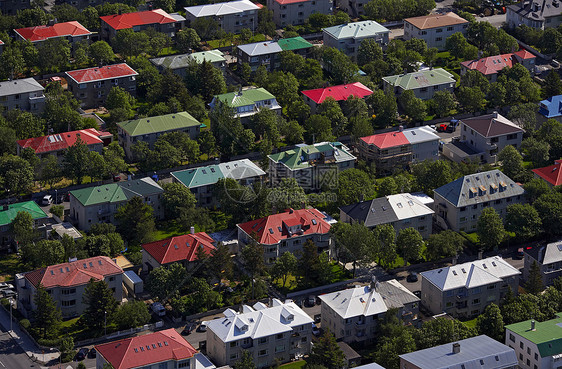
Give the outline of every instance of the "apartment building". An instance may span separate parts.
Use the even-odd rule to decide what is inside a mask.
[[[226,60],[222,51],[215,49],[216,50],[205,51],[186,54],[181,54],[162,57],[150,59],[151,62],[162,74],[168,70],[172,71],[175,74],[182,78],[186,78],[187,69],[194,64],[201,64],[204,62],[210,62],[215,67],[224,72],[226,67]]]
[[[523,1],[507,6],[506,11],[506,23],[511,29],[521,25],[525,25],[532,28],[543,29],[543,30],[549,27],[557,28],[562,22],[562,8],[559,0],[535,0],[531,1]]]
[[[562,364],[562,335],[559,333],[562,328],[562,313],[557,313],[556,318],[538,323],[534,320],[529,320],[505,326],[506,333],[505,344],[515,350],[516,355],[520,369],[558,369]]]
[[[66,72],[66,79],[68,83],[68,90],[73,93],[74,97],[81,102],[81,107],[98,107],[104,104],[107,96],[113,87],[120,87],[132,95],[136,96],[136,77],[138,73],[125,63],[117,64],[100,67],[96,67]]]
[[[421,302],[434,315],[446,313],[456,318],[469,318],[481,314],[490,303],[499,304],[509,290],[514,294],[518,293],[519,278],[520,274],[519,270],[505,261],[499,256],[495,256],[484,259],[421,272]]]
[[[231,92],[215,96],[209,105],[212,111],[219,102],[225,104],[234,110],[235,117],[240,118],[241,122],[244,124],[248,123],[252,116],[259,112],[260,109],[267,109],[275,111],[277,114],[281,114],[281,107],[277,102],[276,97],[263,88],[245,88],[247,89],[242,89],[237,92]]]
[[[406,41],[414,38],[424,40],[429,48],[435,47],[441,50],[445,50],[446,39],[453,34],[459,32],[465,35],[469,24],[467,20],[452,12],[444,14],[432,14],[425,16],[414,17],[404,19],[404,37]]]
[[[121,303],[123,296],[123,290],[122,283],[123,271],[111,258],[104,256],[99,256],[50,266],[25,273],[16,275],[16,284],[19,304],[23,307],[22,313],[27,316],[36,309],[34,298],[37,288],[41,285],[45,288],[60,310],[64,319],[81,315],[87,307],[82,298],[90,280],[105,281],[111,290],[116,301]]]
[[[309,90],[300,91],[302,92],[305,102],[310,106],[312,115],[316,112],[317,107],[327,99],[331,98],[340,103],[351,97],[364,99],[372,94],[374,92],[359,82],[352,83]]]
[[[240,33],[241,29],[249,29],[255,31],[258,24],[258,11],[260,7],[249,0],[233,0],[233,1],[211,4],[193,6],[185,8],[187,24],[191,27],[191,23],[198,19],[206,18],[211,19],[217,23],[219,27],[227,33]]]
[[[44,110],[45,104],[44,87],[39,84],[35,79],[31,78],[24,78],[26,79],[12,80],[0,82],[0,105],[6,110],[18,109],[38,114]]]
[[[154,215],[156,219],[162,219],[164,215],[163,208],[160,203],[163,190],[152,178],[146,177],[141,179],[113,183],[105,185],[89,187],[70,191],[70,216],[73,222],[80,230],[89,231],[92,224],[99,223],[114,223],[114,217],[118,208],[134,197],[141,197],[145,203],[151,206],[154,210]]]
[[[35,229],[47,222],[50,217],[33,201],[28,201],[4,205],[0,208],[0,248],[7,251],[11,247],[18,248],[14,244],[12,225],[13,220],[14,220],[19,212],[26,212],[30,214],[33,220],[33,225]]]
[[[337,185],[333,176],[327,174],[334,171],[338,172],[355,167],[356,158],[346,146],[339,142],[323,142],[311,145],[299,144],[292,149],[274,154],[268,155],[269,161],[269,179],[272,184],[280,183],[283,178],[294,178],[305,191],[313,191],[318,190],[325,186],[332,188]]]
[[[559,160],[555,160],[555,164],[545,167],[530,170],[534,173],[534,177],[543,179],[549,186],[554,187],[562,185],[562,176],[561,172],[562,166],[562,159],[557,159]]]
[[[288,299],[285,303],[273,298],[270,306],[258,302],[252,306],[243,305],[240,313],[229,308],[224,311],[224,318],[207,321],[207,353],[213,362],[220,366],[233,366],[242,356],[242,351],[247,351],[252,355],[254,363],[258,369],[272,366],[277,362],[282,364],[302,357],[310,352],[313,321],[309,316],[292,301]]]
[[[468,71],[473,70],[480,72],[491,82],[496,82],[499,72],[505,68],[510,68],[517,64],[521,64],[533,75],[535,64],[536,56],[528,51],[523,49],[517,52],[486,57],[478,59],[461,62],[461,75],[465,75]]]
[[[78,141],[87,146],[90,151],[95,151],[101,154],[104,147],[113,141],[113,135],[109,132],[99,131],[93,128],[83,130],[73,131],[21,140],[17,141],[17,154],[21,155],[22,151],[27,148],[31,148],[41,160],[51,154],[61,159],[67,149],[74,145]]]
[[[335,8],[339,9],[339,10],[349,14],[352,19],[359,18],[365,14],[364,7],[369,1],[365,0],[335,0]]]
[[[244,186],[252,185],[255,182],[261,181],[265,175],[264,171],[248,159],[242,159],[223,163],[210,165],[202,167],[198,167],[177,171],[171,173],[173,182],[180,183],[189,188],[196,198],[198,206],[210,207],[219,205],[216,193],[216,184],[219,180],[227,178],[234,179]]]
[[[270,265],[274,263],[276,259],[286,252],[294,253],[302,250],[304,244],[310,240],[314,242],[318,248],[318,252],[325,252],[330,253],[332,242],[329,232],[331,226],[328,222],[328,216],[316,209],[311,209],[287,210],[287,211],[244,223],[237,224],[239,249],[241,249],[250,242],[255,241],[264,247],[264,257],[266,264]]]
[[[425,100],[431,99],[436,91],[449,91],[453,94],[456,82],[452,74],[441,68],[428,69],[410,73],[384,77],[382,79],[385,90],[393,91],[396,96],[401,95],[404,91],[409,90],[413,91],[415,97]]]
[[[466,339],[405,354],[400,355],[400,369],[454,369],[475,368],[498,369],[518,369],[517,358],[513,349],[485,335],[481,335]]]
[[[109,15],[100,17],[101,23],[101,30],[100,34],[102,38],[107,41],[111,41],[116,35],[119,30],[131,29],[135,32],[145,31],[149,28],[152,28],[173,38],[176,32],[182,28],[185,18],[177,14],[169,14],[161,9],[156,9],[130,13],[125,13]]]
[[[302,56],[306,57],[313,45],[300,36],[298,37],[283,39],[276,41],[269,41],[240,45],[237,47],[238,55],[238,64],[242,65],[242,64],[246,63],[250,65],[252,71],[256,71],[260,64],[273,71],[279,68],[280,64],[280,53],[283,51],[291,51]]]
[[[361,42],[366,39],[373,39],[384,48],[388,44],[390,31],[385,27],[376,22],[371,20],[367,20],[330,27],[323,29],[323,44],[328,47],[333,47],[341,51],[355,60]]]
[[[198,138],[201,127],[206,127],[198,121],[187,112],[175,113],[138,119],[117,123],[118,135],[120,145],[123,146],[127,158],[133,160],[132,146],[139,141],[147,142],[151,150],[158,139],[163,134],[174,132],[184,132],[193,140]]]
[[[397,315],[405,325],[417,325],[419,321],[419,303],[420,299],[394,279],[383,282],[371,283],[371,286],[363,286],[357,285],[353,288],[320,295],[321,305],[321,326],[325,329],[329,328],[337,340],[349,343],[367,344],[373,341],[378,333],[379,321],[383,319],[388,309],[398,309]]]
[[[534,263],[538,265],[542,279],[543,286],[546,287],[551,286],[558,277],[562,276],[562,241],[557,241],[544,245],[540,245],[525,249],[523,276],[524,281],[528,281],[531,268]]]
[[[389,224],[393,226],[397,233],[401,230],[407,228],[414,228],[421,234],[423,238],[427,238],[432,233],[433,199],[424,194],[418,193],[415,194],[403,193],[401,194],[391,195],[344,206],[340,207],[340,222],[353,223],[358,222],[371,229],[379,225]]]
[[[18,11],[31,8],[31,0],[0,0],[0,10],[1,14],[6,15],[16,15]]]
[[[332,0],[267,0],[267,8],[273,11],[273,20],[277,27],[283,28],[289,25],[302,25],[313,13],[327,14],[331,14],[333,7]]]

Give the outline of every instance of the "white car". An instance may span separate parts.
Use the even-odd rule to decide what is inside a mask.
[[[42,206],[47,206],[51,204],[52,202],[52,196],[50,195],[46,195],[42,198],[41,203]]]

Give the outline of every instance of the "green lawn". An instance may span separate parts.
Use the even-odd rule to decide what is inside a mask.
[[[298,360],[300,361],[295,361],[290,363],[279,366],[279,368],[288,369],[298,369],[302,368],[306,365],[306,361],[302,360]]]
[[[476,328],[476,322],[477,318],[474,318],[474,319],[466,321],[463,322],[463,324],[470,328]]]
[[[176,236],[184,235],[184,234],[188,233],[182,226],[175,221],[166,221],[157,224],[157,229],[154,235],[154,240],[157,241],[168,238]],[[199,231],[197,225],[194,225],[196,233]]]
[[[245,41],[239,40],[239,35],[236,35],[233,41],[234,44],[244,44],[265,41],[267,37],[263,34],[256,34],[247,41]],[[207,43],[212,49],[216,49],[216,48],[229,46],[227,42],[222,40],[223,39],[216,39],[218,40],[213,40],[207,41]]]
[[[7,280],[11,280],[15,273],[23,272],[28,270],[17,255],[13,254],[3,256],[0,260],[0,282]]]

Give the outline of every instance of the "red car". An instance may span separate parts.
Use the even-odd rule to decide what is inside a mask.
[[[437,126],[437,131],[440,132],[445,132],[447,129],[448,125],[446,124],[441,124]]]

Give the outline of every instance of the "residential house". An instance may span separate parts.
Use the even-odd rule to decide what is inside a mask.
[[[272,366],[277,362],[281,364],[300,358],[310,353],[313,321],[309,316],[292,301],[288,300],[284,303],[277,299],[273,299],[269,307],[259,301],[251,307],[243,304],[242,312],[238,313],[230,308],[224,311],[225,318],[212,320],[207,322],[207,353],[213,362],[220,366],[232,366],[241,359],[244,350],[250,353],[257,368],[263,368]]]
[[[72,146],[78,141],[87,146],[90,151],[95,151],[101,154],[104,146],[112,142],[113,136],[110,132],[99,131],[93,128],[83,130],[73,131],[26,139],[17,141],[17,154],[21,155],[23,150],[27,148],[31,148],[40,159],[44,158],[50,155],[54,155],[58,158],[62,158],[68,148]]]
[[[136,77],[138,73],[125,63],[121,63],[100,67],[94,67],[66,72],[68,86],[68,90],[73,93],[74,97],[81,102],[81,107],[97,107],[104,104],[107,96],[113,87],[120,87],[134,96],[136,95]]]
[[[543,120],[550,119],[554,119],[559,122],[562,122],[562,95],[555,95],[557,96],[552,96],[544,100],[540,101],[539,113],[544,117]]]
[[[334,181],[333,175],[326,175],[335,170],[339,172],[354,167],[356,158],[346,146],[339,142],[324,142],[311,145],[299,144],[293,149],[269,155],[269,180],[274,185],[279,183],[285,178],[294,178],[305,191],[312,191],[319,190],[323,185],[332,188],[337,185]]]
[[[428,69],[410,73],[391,76],[383,77],[384,88],[393,92],[397,96],[401,95],[404,91],[409,90],[413,91],[415,97],[425,100],[433,98],[434,93],[438,91],[448,91],[453,93],[456,82],[452,74],[441,68],[434,69]]]
[[[258,219],[239,224],[237,224],[238,234],[238,242],[240,250],[249,243],[255,241],[264,247],[264,257],[266,264],[270,265],[274,263],[276,259],[286,252],[294,253],[302,250],[304,244],[310,240],[314,242],[318,248],[319,253],[325,251],[330,254],[332,241],[329,232],[331,225],[327,222],[328,216],[316,209],[302,209],[296,210],[290,209],[281,213],[271,215]]]
[[[215,366],[211,363],[207,357],[200,353],[174,329],[171,328],[147,334],[130,337],[116,341],[95,345],[96,354],[96,369],[101,369],[108,364],[115,369],[136,369],[140,368],[165,369],[176,369],[180,368],[187,369],[215,369]]]
[[[555,280],[562,275],[562,241],[556,241],[558,242],[549,243],[545,245],[540,245],[533,247],[527,247],[524,252],[524,261],[523,278],[526,282],[529,280],[531,268],[535,262],[539,268],[542,279],[542,283],[545,288],[552,285]]]
[[[245,63],[249,64],[252,71],[255,71],[261,64],[273,71],[279,68],[280,64],[280,53],[283,51],[292,51],[295,53],[306,57],[313,45],[300,36],[298,37],[283,39],[276,41],[267,41],[241,45],[237,46],[238,56],[238,63],[241,65]]]
[[[92,33],[77,21],[69,21],[71,22],[56,23],[51,25],[37,26],[24,28],[14,29],[17,40],[28,41],[36,45],[48,39],[59,38],[63,38],[69,41],[70,44],[73,48],[76,43],[87,41],[91,38]]]
[[[45,288],[60,310],[64,319],[81,315],[87,307],[82,298],[90,280],[105,281],[111,290],[116,301],[120,303],[122,301],[123,293],[122,281],[123,271],[111,258],[104,256],[99,256],[55,265],[16,275],[16,283],[18,295],[18,302],[23,306],[22,313],[26,316],[37,308],[33,299],[40,284]]]
[[[147,142],[150,149],[153,149],[154,144],[161,135],[172,132],[184,132],[193,140],[197,139],[200,129],[203,125],[187,112],[175,113],[131,120],[123,122],[117,123],[119,143],[124,148],[127,158],[133,160],[132,146],[139,141]]]
[[[202,250],[206,255],[211,256],[213,250],[215,250],[214,241],[207,233],[203,232],[194,233],[179,236],[171,237],[163,240],[142,244],[143,271],[148,272],[162,266],[167,266],[173,263],[181,263],[186,267],[191,263],[197,260],[199,250]]]
[[[485,335],[481,335],[462,340],[409,353],[400,355],[400,369],[454,369],[475,368],[498,369],[518,369],[518,364],[516,355],[513,349]]]
[[[233,0],[233,1],[211,4],[192,6],[185,8],[188,26],[197,19],[211,19],[217,23],[219,27],[227,33],[239,34],[242,29],[249,29],[254,32],[258,25],[258,11],[260,7],[249,0]]]
[[[389,224],[393,226],[397,233],[401,230],[407,228],[415,228],[421,234],[423,238],[428,238],[432,231],[432,219],[434,212],[432,208],[433,200],[427,195],[419,193],[414,194],[402,193],[360,202],[340,207],[340,222],[353,223],[358,222],[371,229],[379,225]]]
[[[359,18],[365,14],[364,6],[370,1],[364,0],[335,0],[335,8],[348,14],[349,14],[351,19]]]
[[[545,167],[540,168],[532,169],[535,178],[541,178],[550,185],[548,186],[554,187],[558,186],[562,184],[562,176],[561,172],[562,166],[562,159],[557,159],[559,160],[555,160],[555,164]]]
[[[321,325],[324,330],[329,329],[334,335],[336,340],[348,343],[356,343],[365,344],[373,341],[378,334],[379,321],[383,319],[388,309],[398,309],[397,315],[405,325],[417,325],[419,321],[419,303],[420,299],[394,279],[383,282],[371,283],[371,286],[363,286],[357,285],[352,288],[320,295],[321,305]]]
[[[562,359],[562,335],[559,334],[562,327],[562,313],[557,313],[556,318],[541,322],[533,320],[529,320],[505,326],[505,344],[515,350],[518,360],[520,369],[559,369]]]
[[[510,28],[514,28],[523,25],[533,28],[540,29],[545,29],[549,27],[556,28],[562,23],[562,8],[559,0],[536,0],[532,1],[522,1],[518,3],[506,6],[506,23]]]
[[[216,95],[210,103],[211,111],[220,102],[227,105],[233,109],[236,117],[240,118],[241,122],[245,125],[250,119],[250,117],[257,113],[261,109],[263,108],[275,111],[277,114],[281,114],[281,107],[278,103],[274,95],[273,95],[263,88],[247,88],[239,91]]]
[[[352,83],[309,90],[300,91],[304,96],[305,102],[310,106],[312,115],[316,112],[317,107],[328,98],[332,98],[336,101],[341,102],[346,100],[351,97],[364,99],[372,94],[374,92],[359,82]]]
[[[210,207],[219,205],[215,190],[215,186],[218,181],[222,179],[229,178],[234,179],[244,186],[252,185],[254,182],[261,181],[265,175],[264,171],[247,158],[234,161],[176,171],[171,173],[173,182],[180,183],[189,188],[196,198],[198,206]]]
[[[88,232],[92,224],[101,223],[114,223],[114,216],[118,208],[134,197],[141,197],[145,203],[151,206],[154,210],[154,216],[158,219],[163,219],[163,208],[160,203],[163,191],[162,187],[149,177],[140,179],[120,182],[103,185],[84,188],[70,191],[70,215],[74,223],[80,229]]]
[[[504,219],[508,205],[525,202],[523,187],[512,180],[502,172],[496,169],[494,170],[467,175],[434,190],[434,206],[436,222],[445,229],[449,228],[456,231],[475,232],[479,216],[484,208],[491,207]]]
[[[44,87],[39,84],[35,79],[31,78],[24,78],[26,79],[12,80],[0,82],[0,105],[6,110],[18,109],[38,114],[44,110],[45,104]]]
[[[187,68],[194,64],[201,64],[206,61],[211,63],[215,67],[224,72],[226,65],[226,60],[222,51],[215,49],[216,50],[205,51],[188,54],[181,54],[155,58],[149,60],[157,67],[161,74],[167,70],[171,70],[175,74],[182,78],[186,78]]]
[[[404,19],[404,40],[417,39],[425,40],[428,48],[437,48],[440,50],[445,50],[446,39],[455,33],[459,32],[465,35],[469,24],[467,20],[452,12],[444,14],[432,14],[425,16],[414,17]]]
[[[490,82],[496,82],[499,72],[506,68],[510,68],[517,64],[521,64],[531,72],[529,73],[534,73],[534,71],[536,56],[528,51],[523,49],[513,53],[491,56],[478,59],[461,62],[461,75],[467,74],[467,71],[474,70],[478,71],[484,75]]]
[[[15,16],[19,10],[30,9],[32,8],[30,0],[21,0],[23,1],[15,0],[0,0],[0,10],[1,14],[6,15]]]
[[[373,39],[384,48],[389,42],[390,30],[376,22],[371,20],[367,20],[330,27],[323,29],[323,44],[328,47],[333,47],[341,51],[355,60],[361,42],[366,39]],[[324,67],[329,70],[329,65]]]
[[[302,25],[312,14],[319,13],[328,15],[332,13],[333,5],[331,0],[267,0],[267,8],[273,12],[273,20],[277,27],[283,28],[289,25]]]
[[[116,14],[104,16],[100,17],[101,23],[101,30],[100,34],[102,38],[107,41],[111,41],[117,34],[118,30],[131,29],[135,32],[143,31],[152,28],[158,32],[163,33],[172,38],[174,37],[176,32],[182,28],[185,18],[176,14],[169,14],[161,9],[156,9],[137,12]]]
[[[46,222],[49,217],[34,201],[28,201],[5,205],[2,205],[0,212],[0,248],[5,250],[10,248],[13,244],[12,222],[16,217],[19,212],[26,212],[30,214],[34,223],[34,228],[37,228]]]
[[[50,238],[57,240],[62,240],[65,234],[70,237],[76,241],[83,238],[83,236],[71,223],[67,222],[63,222],[61,223],[54,224],[49,227],[45,227],[48,233]]]
[[[482,314],[487,305],[494,303],[498,306],[510,289],[513,294],[518,294],[519,277],[520,273],[518,269],[510,265],[499,256],[495,256],[484,259],[421,272],[421,302],[434,315],[446,313],[456,318],[461,317],[465,318],[472,317]]]
[[[374,161],[378,170],[387,173],[392,173],[395,169],[405,168],[413,163],[421,162],[425,160],[437,160],[439,157],[439,142],[440,138],[433,129],[427,126],[422,126],[404,130],[401,125],[398,132],[388,132],[360,138],[358,146],[360,157],[368,161]]]

